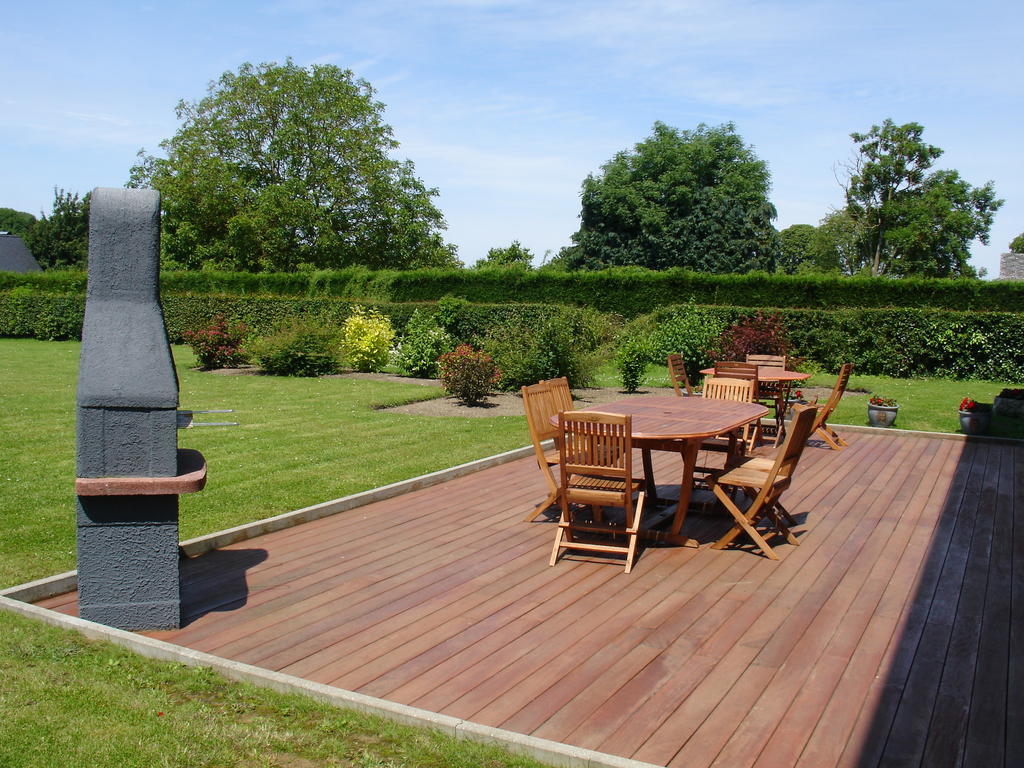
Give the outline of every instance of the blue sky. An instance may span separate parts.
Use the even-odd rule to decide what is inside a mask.
[[[1024,71],[1020,32],[1024,27],[1024,4],[1008,1],[961,3],[928,1],[794,2],[595,0],[591,2],[474,0],[370,1],[313,0],[168,2],[73,2],[6,3],[0,28],[0,58],[5,86],[0,92],[0,206],[48,214],[55,186],[83,193],[97,186],[122,186],[140,147],[152,151],[176,130],[175,103],[202,98],[210,81],[247,60],[328,63],[351,69],[372,84],[401,145],[398,155],[415,161],[419,177],[440,191],[438,201],[461,259],[470,265],[490,248],[518,240],[540,256],[568,244],[578,225],[580,183],[613,155],[648,136],[656,119],[682,129],[731,121],[771,169],[778,227],[819,221],[842,197],[835,169],[852,155],[851,131],[865,131],[886,118],[925,125],[925,140],[946,150],[935,167],[956,168],[972,185],[991,180],[1006,203],[996,216],[991,246],[974,245],[974,263],[994,276],[1009,240],[1024,231]]]

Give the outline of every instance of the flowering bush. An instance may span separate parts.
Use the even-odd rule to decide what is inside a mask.
[[[439,360],[440,379],[444,389],[464,403],[471,404],[477,403],[487,395],[493,385],[500,381],[501,373],[489,354],[481,350],[474,350],[470,345],[458,345],[455,350],[441,356]]]
[[[229,323],[223,315],[216,315],[209,326],[193,331],[187,331],[183,334],[185,342],[191,347],[202,369],[234,367],[248,362],[250,356],[241,346],[250,329],[243,323]]]
[[[406,334],[397,351],[395,362],[400,372],[406,375],[429,378],[435,378],[438,373],[438,360],[441,355],[451,350],[455,345],[455,341],[450,334],[438,325],[433,317],[415,310],[410,318],[406,327]]]
[[[869,404],[872,405],[886,407],[896,407],[898,404],[894,398],[887,398],[876,395],[872,395],[869,400]]]
[[[342,328],[341,346],[348,365],[360,372],[374,372],[382,370],[388,362],[388,356],[395,336],[395,332],[389,320],[378,312],[356,306]]]

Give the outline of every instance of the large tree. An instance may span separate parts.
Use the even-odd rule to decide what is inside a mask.
[[[529,249],[525,247],[517,240],[513,240],[508,247],[497,247],[489,249],[485,258],[478,260],[474,265],[475,269],[498,267],[518,266],[527,269],[531,269],[534,255]]]
[[[36,218],[31,214],[14,209],[8,208],[0,208],[0,232],[6,232],[24,238],[32,229],[36,223]]]
[[[638,265],[654,269],[681,267],[713,272],[744,272],[754,269],[773,269],[778,253],[777,235],[771,223],[777,212],[768,199],[770,182],[768,168],[741,139],[732,123],[712,128],[702,124],[695,130],[682,131],[656,121],[651,136],[637,144],[633,150],[620,152],[595,175],[589,175],[582,185],[581,227],[573,237],[570,268],[598,268],[617,265]]]
[[[862,235],[862,258],[869,266],[871,275],[951,277],[977,275],[969,263],[969,244],[976,239],[986,244],[993,217],[1003,201],[996,199],[992,181],[978,188],[971,187],[955,170],[929,171],[943,150],[922,141],[923,127],[917,123],[898,125],[887,119],[881,126],[874,125],[869,132],[850,134],[857,146],[846,186],[846,213],[857,225]]]
[[[388,155],[399,146],[369,83],[335,66],[298,67],[289,60],[284,64],[245,64],[209,85],[207,97],[195,102],[180,101],[175,112],[183,124],[172,138],[161,143],[165,159],[140,153],[140,162],[132,168],[130,186],[154,186],[163,196],[163,251],[166,264],[193,269],[205,265],[252,271],[359,265],[382,269],[456,265],[455,248],[443,242],[444,219],[432,200],[438,193],[415,176],[413,163],[396,161]]]
[[[42,215],[25,237],[26,246],[43,268],[66,267],[82,267],[86,265],[88,250],[88,225],[90,193],[80,198],[77,193],[68,192],[54,187],[54,201],[50,216]]]

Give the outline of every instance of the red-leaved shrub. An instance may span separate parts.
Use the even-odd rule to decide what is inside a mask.
[[[441,356],[438,360],[441,383],[445,390],[465,404],[474,404],[480,402],[501,378],[501,373],[490,355],[481,350],[474,350],[471,346],[464,344],[458,346],[455,350]]]
[[[250,329],[243,323],[229,323],[223,315],[216,315],[208,326],[194,331],[187,331],[183,334],[185,342],[191,347],[203,369],[236,367],[249,361],[248,353],[241,346]]]
[[[784,355],[788,353],[790,346],[780,315],[758,312],[755,316],[745,318],[723,331],[708,354],[715,360],[745,360],[747,355],[757,354]]]

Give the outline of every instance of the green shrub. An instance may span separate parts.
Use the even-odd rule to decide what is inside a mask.
[[[436,378],[438,373],[438,358],[455,347],[455,342],[452,336],[435,322],[434,318],[419,310],[415,310],[406,327],[406,334],[398,348],[395,361],[399,371],[405,375],[428,378]]]
[[[1014,253],[1024,253],[1024,232],[1012,240],[1009,245],[1010,251]]]
[[[474,350],[470,345],[459,345],[456,349],[442,356],[439,360],[439,369],[442,386],[450,394],[464,403],[471,405],[480,402],[501,379],[501,373],[491,356],[482,350]]]
[[[184,333],[185,341],[192,349],[202,369],[236,367],[249,361],[249,355],[242,345],[250,329],[243,323],[231,323],[222,315],[216,315],[207,327]]]
[[[363,372],[372,372],[381,371],[387,365],[390,349],[395,336],[394,328],[388,319],[375,310],[367,310],[358,306],[353,308],[352,313],[343,325],[341,335],[341,344],[346,363],[355,370]]]
[[[698,306],[692,303],[681,306],[677,306],[661,312],[634,326],[633,333],[649,334],[651,355],[651,362],[667,366],[667,356],[675,352],[684,358],[688,377],[693,381],[699,380],[699,371],[714,362],[709,352],[715,341],[729,324],[726,317],[735,310],[726,313],[718,309]]]
[[[593,365],[587,353],[593,349],[593,341],[581,338],[577,328],[563,316],[554,315],[531,325],[514,325],[496,328],[484,339],[483,346],[491,354],[502,373],[501,388],[513,391],[541,380],[566,376],[571,387],[587,386],[592,377]]]
[[[340,366],[338,347],[339,342],[337,332],[316,322],[295,320],[287,324],[271,335],[256,341],[251,352],[265,371],[273,375],[292,376],[316,376],[339,372]]]
[[[621,378],[623,387],[628,393],[636,392],[640,386],[647,366],[651,359],[651,351],[650,346],[644,339],[635,336],[625,339],[616,353],[616,366]]]

